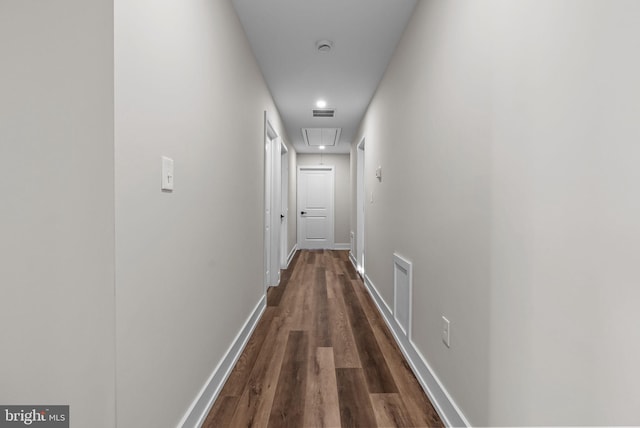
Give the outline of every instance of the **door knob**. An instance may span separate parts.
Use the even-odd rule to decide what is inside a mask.
[[[301,211],[301,213],[299,214],[304,215],[308,213],[305,211]]]
[[[284,219],[285,217],[282,213],[280,216],[281,219]]]

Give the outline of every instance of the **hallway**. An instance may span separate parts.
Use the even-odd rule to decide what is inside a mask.
[[[0,1],[0,150],[2,170],[0,225],[0,325],[4,326],[0,362],[0,426],[7,405],[29,414],[41,405],[69,407],[72,428],[200,428],[209,415],[207,426],[358,426],[438,423],[425,394],[445,426],[640,426],[640,136],[640,0],[357,0],[347,1],[246,0],[182,1],[108,0]],[[302,169],[334,170],[333,184],[320,178],[312,187]],[[313,194],[318,215],[309,215],[309,194]],[[309,192],[314,187],[335,192]]]
[[[348,259],[348,251],[299,251],[283,276],[280,286],[269,290],[266,309],[243,353],[229,377],[203,426],[207,428],[232,426],[309,427],[442,426],[440,419],[409,368],[378,311]]]

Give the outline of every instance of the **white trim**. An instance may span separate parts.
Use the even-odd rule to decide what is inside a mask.
[[[382,314],[386,317],[386,313],[393,318],[392,311],[391,307],[387,303],[382,297],[379,293],[377,289],[373,284],[368,275],[364,274],[363,280],[367,289],[372,296]],[[384,305],[384,310],[380,309],[380,305]]]
[[[402,334],[402,330],[395,320],[388,305],[381,296],[372,282],[366,274],[364,280],[366,288],[373,299],[377,307],[391,331],[398,345],[423,389],[431,401],[446,427],[471,427],[471,425],[445,388],[431,367],[412,341]]]
[[[352,251],[351,253],[350,251],[349,255],[349,259],[351,262],[355,270],[358,271],[357,262],[355,257]]]
[[[224,356],[212,373],[207,381],[177,426],[183,428],[196,428],[201,426],[204,421],[232,370],[238,360],[266,307],[266,296],[262,296],[260,300],[252,312],[239,332]]]
[[[355,247],[356,269],[361,275],[364,275],[365,257],[364,246],[365,248],[365,232],[366,212],[365,169],[365,138],[364,135],[356,147],[356,214]]]
[[[272,258],[273,220],[272,208],[273,202],[273,157],[272,142],[279,137],[271,122],[267,111],[265,109],[264,114],[264,175],[263,216],[263,230],[264,234],[263,245],[263,259],[264,263],[263,272],[264,276],[263,285],[263,289],[265,296],[269,286],[272,285],[272,274],[271,269],[273,264]]]
[[[296,253],[298,249],[297,242],[293,247],[288,256],[286,264],[286,268],[288,268]]]
[[[281,151],[282,138],[278,136],[271,141],[272,146],[271,151],[272,158],[271,173],[271,226],[270,230],[271,236],[270,258],[271,262],[270,271],[271,276],[269,286],[277,286],[280,282],[282,263],[280,252],[282,251],[282,243],[281,239],[282,223],[280,215],[282,214],[282,205],[281,201],[282,195],[282,187],[281,182],[282,178],[281,171],[282,156]]]
[[[279,223],[280,247],[279,251],[280,263],[280,269],[286,269],[288,265],[287,258],[288,234],[288,228],[289,214],[288,210],[289,200],[289,156],[287,147],[284,141],[281,139],[280,179],[280,213],[285,217],[281,217]]]
[[[412,319],[412,308],[413,304],[412,297],[413,297],[412,286],[413,277],[412,272],[412,263],[408,260],[399,254],[394,252],[393,256],[394,262],[393,270],[394,294],[393,310],[394,318],[401,329],[401,330],[410,341],[412,337],[411,333]],[[408,302],[407,325],[403,326],[398,317],[398,313],[400,309],[398,306],[398,271],[404,270],[406,273],[408,281]]]
[[[350,250],[350,244],[348,243],[335,243],[333,249],[336,250]]]

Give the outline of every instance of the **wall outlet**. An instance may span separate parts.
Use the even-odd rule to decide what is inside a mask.
[[[449,348],[450,346],[450,322],[446,317],[442,316],[442,339],[444,344]]]

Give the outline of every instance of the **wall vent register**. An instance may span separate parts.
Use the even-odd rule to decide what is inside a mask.
[[[412,263],[408,260],[396,253],[393,254],[394,270],[394,300],[393,311],[394,317],[406,337],[411,341],[412,303]]]
[[[330,108],[321,108],[317,109],[313,109],[312,111],[313,117],[324,118],[333,118],[335,115],[335,111],[337,110]]]

